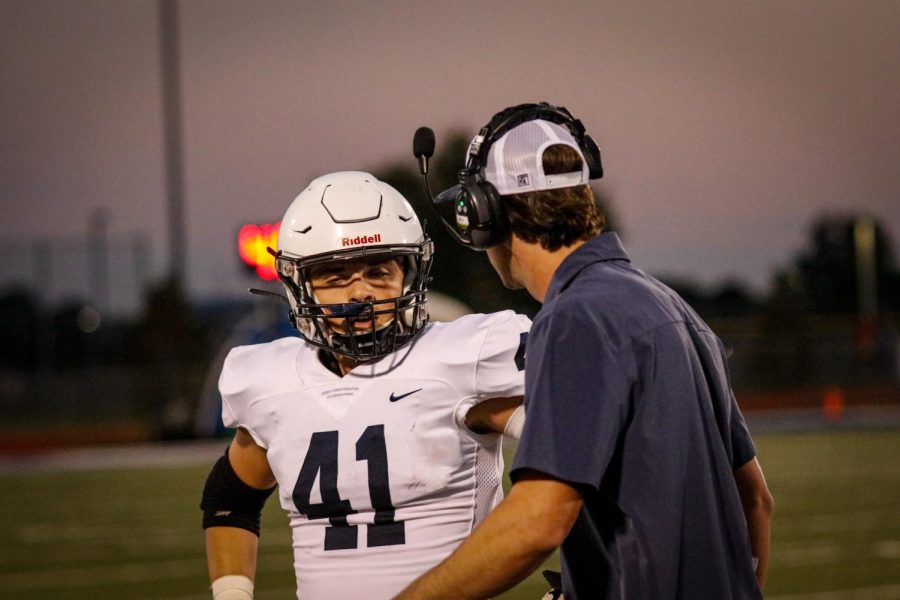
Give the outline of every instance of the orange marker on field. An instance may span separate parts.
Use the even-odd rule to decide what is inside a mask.
[[[846,396],[843,390],[839,387],[832,387],[825,391],[822,401],[822,414],[826,421],[831,422],[837,422],[842,420],[844,416],[846,403]]]

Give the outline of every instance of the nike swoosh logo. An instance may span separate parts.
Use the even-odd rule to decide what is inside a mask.
[[[391,393],[390,398],[390,402],[396,402],[404,398],[417,392],[423,390],[420,388],[404,394],[398,395]]]

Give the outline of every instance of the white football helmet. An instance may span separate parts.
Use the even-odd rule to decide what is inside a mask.
[[[291,321],[302,337],[316,346],[360,360],[378,358],[391,353],[413,340],[428,322],[426,293],[433,252],[433,242],[426,236],[412,207],[396,189],[365,172],[338,172],[318,177],[292,202],[281,223],[276,256],[276,270],[287,291]],[[310,284],[309,267],[335,261],[381,258],[399,258],[406,272],[401,297],[386,300],[327,305],[318,303]],[[372,324],[370,330],[338,332],[329,327],[325,317],[370,320]],[[393,315],[390,323],[376,328],[374,315]]]

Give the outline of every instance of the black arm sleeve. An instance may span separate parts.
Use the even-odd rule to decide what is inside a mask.
[[[236,527],[245,529],[259,536],[261,511],[266,501],[277,486],[267,489],[256,489],[243,482],[232,469],[227,452],[215,463],[206,481],[200,506],[203,512],[203,528],[222,526]]]

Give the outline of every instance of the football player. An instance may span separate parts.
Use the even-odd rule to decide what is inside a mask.
[[[522,426],[524,347],[530,321],[510,311],[466,316],[450,323],[429,323],[426,294],[433,249],[409,203],[393,188],[364,172],[340,172],[317,178],[293,202],[282,220],[275,263],[290,305],[290,318],[300,335],[231,350],[219,380],[225,426],[237,429],[234,439],[209,474],[202,497],[209,573],[215,600],[252,599],[261,508],[275,487],[292,526],[297,595],[306,599],[389,598],[448,555],[501,499],[502,459],[499,442],[503,431],[515,436]]]

